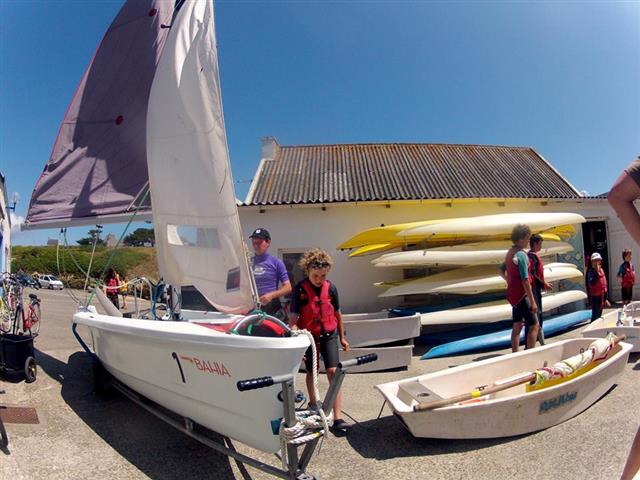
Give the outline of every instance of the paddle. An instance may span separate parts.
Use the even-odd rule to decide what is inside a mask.
[[[492,385],[474,389],[473,391],[445,399],[421,403],[413,407],[414,412],[420,411],[431,410],[457,403],[477,398],[493,393],[508,389],[518,385],[534,381],[537,374],[530,372],[524,372],[511,379],[503,380],[497,382]]]
[[[464,401],[478,398],[493,393],[505,390],[521,384],[532,382],[537,378],[535,372],[524,372],[506,379],[500,380],[489,386],[474,389],[473,391],[455,396],[450,398],[421,403],[413,407],[413,412],[432,410]],[[614,348],[618,343],[626,338],[624,334],[612,340]]]

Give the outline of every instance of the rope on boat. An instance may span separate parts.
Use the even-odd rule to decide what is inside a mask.
[[[329,428],[329,422],[332,418],[332,412],[327,416],[322,408],[318,408],[318,411],[309,409],[296,412],[296,424],[290,427],[286,427],[282,418],[279,429],[282,465],[285,470],[288,468],[287,455],[287,445],[300,445],[313,440],[323,435],[328,438]],[[320,399],[318,384],[318,359],[315,340],[312,334],[306,330],[291,331],[294,336],[301,335],[306,335],[310,340],[313,358],[312,364],[313,386],[316,402]]]

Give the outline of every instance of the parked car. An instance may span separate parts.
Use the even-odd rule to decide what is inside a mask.
[[[17,279],[20,284],[27,287],[37,288],[41,288],[38,282],[30,275],[22,273],[18,273],[16,276]]]
[[[40,275],[38,280],[41,288],[56,289],[63,289],[63,283],[53,275]]]

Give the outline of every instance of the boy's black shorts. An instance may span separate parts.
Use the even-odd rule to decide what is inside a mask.
[[[319,355],[321,355],[326,369],[330,368],[337,367],[339,360],[339,336],[336,328],[335,330],[326,334],[322,334],[319,338],[316,338],[316,349]],[[305,354],[305,365],[307,372],[312,372],[312,349],[310,345]]]
[[[531,313],[528,301],[526,295],[518,304],[512,307],[512,318],[514,323],[524,322],[525,325],[532,326],[537,323],[537,316]]]

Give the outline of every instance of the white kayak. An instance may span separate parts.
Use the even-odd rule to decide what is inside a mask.
[[[389,253],[372,260],[372,264],[377,267],[390,267],[443,266],[450,265],[454,266],[500,264],[504,261],[506,253],[511,246],[511,242],[481,242],[445,247]],[[568,242],[543,242],[543,247],[539,253],[540,257],[570,252],[574,249]]]
[[[462,439],[506,437],[534,432],[554,426],[579,414],[596,402],[613,386],[625,367],[632,345],[622,342],[615,344],[602,339],[583,338],[560,341],[537,348],[504,355],[402,380],[375,386],[389,404],[395,414],[415,437]],[[579,368],[562,378],[547,379],[534,386],[518,382],[536,375],[543,366],[549,366],[554,375],[569,363]],[[599,360],[577,363],[575,358],[593,351]],[[439,408],[420,410],[427,407],[428,402],[441,401],[449,404]],[[460,397],[469,399],[450,403]],[[548,372],[541,372],[541,379]]]
[[[441,311],[420,314],[422,327],[441,325],[450,325],[483,324],[495,322],[511,318],[512,312],[512,306],[505,300],[486,303]],[[577,290],[565,291],[543,295],[542,300],[542,311],[546,312],[567,304],[586,299],[587,295],[583,291]]]
[[[397,236],[424,236],[446,234],[468,235],[475,234],[491,235],[508,234],[516,224],[526,224],[535,232],[543,231],[561,225],[570,225],[584,223],[585,219],[581,214],[569,213],[537,212],[539,213],[512,213],[480,216],[454,219],[406,229],[399,232]]]
[[[404,295],[435,293],[470,294],[478,294],[483,292],[504,290],[507,286],[505,280],[500,276],[498,267],[481,265],[472,267],[450,270],[440,273],[406,281],[400,281],[378,296],[385,297]],[[575,265],[567,263],[552,263],[544,266],[545,278],[546,282],[552,282],[566,279],[582,277],[582,273]]]
[[[618,317],[621,310],[617,309],[606,314],[602,317],[595,320],[588,325],[582,332],[583,337],[604,337],[611,332],[617,336],[625,335],[625,341],[633,346],[632,352],[640,352],[640,310],[634,317],[630,311],[621,317],[621,321],[618,323]]]

